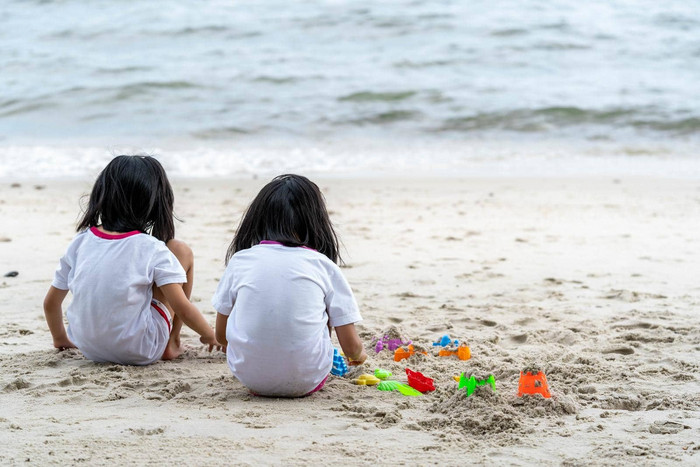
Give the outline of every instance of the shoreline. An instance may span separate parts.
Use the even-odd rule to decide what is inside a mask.
[[[652,144],[592,143],[580,144],[506,141],[499,143],[484,141],[409,141],[400,146],[396,141],[300,141],[239,142],[228,145],[208,143],[171,146],[167,144],[154,146],[115,145],[107,146],[28,146],[0,144],[0,182],[35,179],[70,179],[93,178],[115,154],[152,154],[160,160],[171,178],[226,179],[270,178],[279,173],[303,173],[322,178],[443,178],[502,177],[515,178],[548,177],[659,177],[700,179],[697,146],[688,141],[675,141]]]
[[[381,183],[396,184],[412,182],[422,184],[438,184],[443,182],[448,184],[467,183],[485,184],[490,183],[498,184],[506,182],[531,184],[565,182],[578,183],[589,182],[594,184],[617,183],[625,182],[636,183],[650,182],[692,184],[700,181],[700,173],[697,177],[694,173],[678,174],[661,174],[645,173],[641,174],[605,173],[533,174],[528,175],[509,173],[481,173],[465,174],[461,173],[429,174],[415,172],[373,173],[325,173],[309,171],[299,171],[295,172],[273,172],[261,174],[243,174],[236,176],[225,175],[217,176],[197,176],[167,175],[174,189],[176,185],[221,185],[230,184],[235,191],[237,183],[243,186],[262,186],[276,176],[286,173],[295,173],[306,176],[318,184],[324,183],[357,184]],[[88,193],[99,171],[92,174],[56,177],[0,177],[0,188],[9,188],[13,185],[17,184],[23,187],[32,187],[39,186],[38,191],[49,185],[54,185],[62,188],[85,186]]]

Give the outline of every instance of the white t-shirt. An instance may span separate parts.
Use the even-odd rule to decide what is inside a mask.
[[[153,283],[160,286],[172,283],[186,283],[186,273],[175,256],[163,242],[151,236],[136,231],[118,235],[108,235],[93,227],[76,235],[59,263],[52,285],[59,289],[72,291],[73,299],[67,309],[68,336],[86,358],[95,361],[139,365],[152,363],[161,357],[168,340],[170,324],[167,318],[151,307]]]
[[[322,254],[310,249],[287,247],[276,244],[261,244],[238,252],[231,258],[212,300],[213,307],[220,313],[229,317],[226,330],[228,363],[234,376],[254,393],[269,396],[301,396],[315,389],[328,375],[332,365],[333,349],[327,324],[335,327],[357,322],[361,320],[357,304],[350,288],[339,267]]]

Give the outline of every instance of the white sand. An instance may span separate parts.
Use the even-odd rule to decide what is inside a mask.
[[[468,462],[523,465],[552,464],[698,464],[700,445],[700,319],[697,311],[700,304],[700,181],[594,178],[589,179],[319,180],[346,248],[346,274],[355,291],[365,319],[360,329],[366,344],[396,325],[408,339],[426,346],[446,333],[471,345],[472,360],[415,356],[406,365],[436,379],[437,391],[415,399],[352,384],[348,378],[331,378],[324,390],[306,399],[284,400],[252,397],[230,374],[222,354],[206,354],[190,330],[182,338],[190,348],[182,359],[143,368],[90,363],[76,351],[53,351],[40,306],[58,260],[73,235],[81,194],[89,192],[90,182],[60,182],[0,184],[0,273],[18,270],[18,277],[0,279],[0,464],[38,463],[75,464],[153,463],[216,464],[464,464]],[[193,300],[213,324],[215,314],[208,303],[223,269],[223,257],[242,210],[265,181],[175,181],[177,212],[186,222],[178,226],[178,237],[192,244],[197,259]],[[553,398],[516,397],[519,371],[529,365],[539,365],[545,370]],[[498,393],[482,387],[468,399],[451,378],[462,371],[480,377],[495,374]],[[383,366],[401,377],[407,362],[394,363],[389,352],[370,353],[365,371]]]

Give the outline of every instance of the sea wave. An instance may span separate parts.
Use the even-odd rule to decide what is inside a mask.
[[[563,139],[575,143],[608,141],[621,146],[653,143],[661,137],[669,146],[700,142],[700,96],[695,88],[700,69],[697,40],[700,29],[696,6],[682,0],[625,2],[554,0],[533,7],[514,0],[507,0],[497,8],[485,2],[455,2],[450,0],[375,2],[368,1],[300,3],[209,0],[200,4],[141,2],[63,0],[52,2],[8,1],[0,5],[2,47],[0,51],[0,145],[84,145],[128,142],[158,144],[177,139],[193,144],[225,142],[255,145],[263,139],[307,139],[309,144],[360,138],[387,138],[420,145],[422,140],[510,141],[514,144]]]
[[[579,127],[587,129],[595,129],[612,127],[618,129],[640,129],[669,134],[674,136],[700,134],[700,117],[693,116],[685,117],[670,117],[654,108],[626,108],[588,109],[570,106],[572,107],[547,107],[531,109],[517,109],[500,112],[483,113],[447,119],[434,131],[467,132],[477,130],[500,130],[529,133],[550,131],[552,127]]]

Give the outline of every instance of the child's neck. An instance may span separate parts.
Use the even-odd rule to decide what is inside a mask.
[[[95,227],[101,232],[104,233],[111,235],[117,235],[122,234],[127,232],[120,232],[107,230],[100,225]]]

